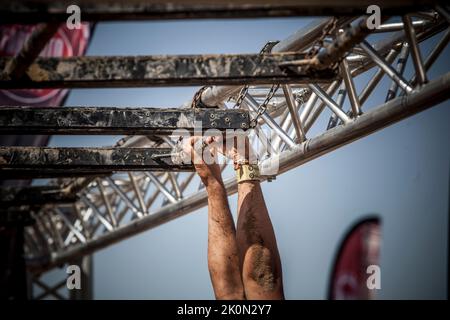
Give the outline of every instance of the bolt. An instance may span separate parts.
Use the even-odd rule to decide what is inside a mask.
[[[248,124],[246,123],[241,123],[241,128],[246,129],[248,128]]]
[[[211,127],[216,127],[217,125],[215,121],[211,122]]]
[[[210,119],[215,119],[215,114],[214,113],[210,113]]]
[[[227,117],[224,119],[225,123],[230,123],[230,119],[231,118]]]

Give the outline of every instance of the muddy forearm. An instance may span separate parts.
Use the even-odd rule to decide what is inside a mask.
[[[208,196],[208,265],[214,290],[217,298],[241,299],[244,297],[242,281],[239,266],[239,261],[234,222],[229,208],[226,191],[222,183],[218,182],[208,184],[207,188]]]
[[[263,195],[259,181],[247,181],[238,184],[238,229],[240,230],[237,236],[240,252],[240,258],[242,265],[242,273],[246,295],[251,299],[278,299],[283,298],[281,264],[276,242],[275,236]]]

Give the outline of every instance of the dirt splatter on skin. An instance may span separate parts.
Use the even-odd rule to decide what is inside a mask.
[[[256,218],[253,212],[248,212],[245,218],[244,222],[242,226],[244,230],[244,232],[246,236],[247,243],[252,244],[257,244],[264,245],[264,242],[257,228],[257,223]]]
[[[270,250],[264,246],[264,242],[257,228],[255,216],[253,212],[249,212],[246,217],[243,226],[247,240],[250,246],[248,252],[250,259],[250,263],[252,267],[252,270],[250,274],[251,278],[265,291],[271,291],[275,290],[276,284],[275,268],[274,268]]]
[[[251,274],[252,279],[258,283],[258,285],[262,287],[264,291],[271,291],[275,290],[276,285],[276,281],[275,272],[272,262],[270,250],[266,248],[261,245],[254,245],[251,249],[250,257],[253,268]]]

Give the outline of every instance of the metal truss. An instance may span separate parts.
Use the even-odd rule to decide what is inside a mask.
[[[272,47],[271,53],[241,57],[261,62],[262,56],[268,59],[267,69],[275,68],[275,77],[255,73],[244,66],[244,76],[239,79],[234,71],[223,72],[228,81],[221,80],[209,70],[194,80],[196,72],[184,73],[185,79],[179,80],[177,70],[170,70],[164,85],[201,83],[229,85],[204,87],[198,94],[202,112],[213,110],[223,112],[223,116],[232,115],[243,85],[250,85],[239,106],[252,119],[274,85],[281,84],[267,106],[267,111],[259,118],[257,127],[250,131],[250,140],[259,157],[261,169],[269,180],[302,164],[442,102],[450,98],[450,74],[445,70],[437,79],[430,79],[427,72],[445,48],[450,38],[450,33],[447,8],[441,6],[425,10],[417,1],[412,14],[410,1],[394,1],[385,8],[393,9],[392,13],[407,13],[400,22],[382,24],[379,29],[370,30],[365,27],[364,19],[356,19],[350,7],[355,1],[323,2],[315,7],[310,1],[295,1],[298,10],[306,10],[306,4],[323,12],[343,16],[338,18],[320,18]],[[170,221],[204,206],[207,202],[207,194],[194,172],[186,172],[143,170],[152,159],[151,155],[136,164],[136,168],[124,167],[125,172],[108,173],[119,169],[115,167],[102,171],[97,168],[83,171],[83,177],[54,179],[49,187],[31,187],[27,190],[0,190],[0,198],[18,210],[22,207],[33,208],[36,223],[26,228],[26,253],[30,270],[37,274],[80,258],[122,240]],[[74,123],[46,126],[39,121],[33,122],[23,115],[18,123],[34,132],[71,133],[87,129],[86,134],[104,134],[110,132],[131,134],[117,143],[113,150],[118,153],[136,149],[173,148],[178,137],[169,135],[169,130],[148,130],[138,122],[135,127],[126,122],[116,127],[97,128],[75,116],[68,116]],[[138,6],[127,17],[151,18],[157,8],[163,12],[161,17],[184,18],[187,14],[174,11],[187,7],[178,1],[172,11],[163,6],[144,9]],[[157,74],[152,76],[148,82],[133,77],[113,79],[106,77],[97,79],[114,86],[125,85],[160,85]],[[366,103],[384,76],[392,81],[383,104],[371,106]],[[232,14],[224,14],[215,9],[198,13],[197,17],[224,17],[248,16],[238,1],[228,1],[236,11]],[[229,195],[237,191],[236,180],[225,162],[222,166],[225,186]],[[26,83],[39,86],[36,81],[4,74],[1,87]],[[421,52],[421,42],[439,34],[440,40],[426,57]],[[19,128],[4,119],[0,108],[0,132],[18,132]],[[373,74],[368,82],[359,93],[355,86],[356,78],[364,73]],[[416,74],[410,79],[404,78],[405,62],[410,55]],[[109,9],[91,18],[111,20],[117,17]],[[372,33],[386,33],[383,39],[375,43],[365,40]],[[16,17],[18,21],[27,17],[29,8],[24,6]],[[322,116],[330,117],[327,126],[320,128],[318,119]],[[54,74],[54,87],[64,82],[60,75]],[[30,61],[41,69],[45,60]],[[254,16],[271,16],[265,9]],[[6,68],[13,63],[2,61],[4,70],[16,70]],[[204,59],[194,62],[196,68],[204,64]],[[311,128],[319,129],[321,133],[313,136]],[[64,108],[55,112],[71,112],[75,110]],[[46,17],[53,17],[58,21],[58,15],[48,13]],[[19,114],[29,110],[10,109]],[[85,67],[81,72],[86,75],[91,71]],[[239,56],[227,56],[232,60],[240,60]],[[322,48],[315,50],[319,38]],[[265,144],[263,136],[268,137],[269,145]],[[0,163],[7,166],[9,157]],[[331,24],[335,27],[324,33]],[[23,159],[22,165],[32,162]],[[159,57],[163,64],[167,57]],[[54,70],[46,68],[50,76]],[[192,105],[190,100],[182,108]],[[72,78],[75,83],[82,78]]]

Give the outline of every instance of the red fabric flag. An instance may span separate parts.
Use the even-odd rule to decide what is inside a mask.
[[[61,57],[82,56],[85,52],[90,38],[91,26],[87,23],[83,23],[81,29],[69,30],[63,23],[39,55],[43,57]],[[4,105],[49,106],[60,106],[68,92],[68,89],[20,89],[16,90],[0,90],[0,105]],[[21,25],[16,24],[12,25],[6,25],[0,26],[0,56],[13,56],[19,52],[26,40],[36,27],[35,25]]]
[[[370,299],[374,298],[375,291],[367,288],[367,279],[371,275],[367,273],[367,267],[371,265],[379,265],[380,235],[380,222],[376,219],[370,219],[359,223],[347,234],[339,249],[336,259],[331,279],[330,287],[329,298],[335,300],[349,300]]]

